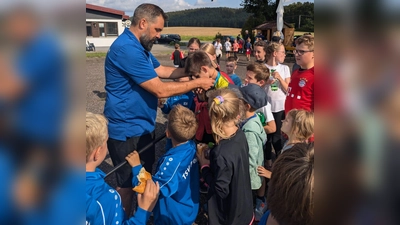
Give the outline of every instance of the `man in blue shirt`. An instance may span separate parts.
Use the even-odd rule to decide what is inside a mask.
[[[109,152],[114,165],[121,163],[130,152],[141,148],[154,140],[154,135],[158,98],[165,98],[186,93],[196,88],[202,88],[206,90],[213,86],[214,80],[210,78],[198,79],[186,82],[162,82],[160,78],[175,79],[185,76],[184,69],[162,66],[150,51],[155,40],[159,38],[164,26],[164,22],[167,17],[161,8],[152,4],[142,4],[135,9],[131,27],[126,29],[112,44],[105,60],[106,89],[107,93],[104,114],[109,121],[108,130],[109,134],[108,145]],[[131,168],[127,165],[116,172],[118,190],[120,194],[126,211],[129,216],[132,198],[131,182],[132,176]],[[141,158],[144,162],[145,169],[151,173],[155,158],[155,146],[141,154]]]

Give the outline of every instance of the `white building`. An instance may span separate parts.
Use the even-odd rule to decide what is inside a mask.
[[[86,42],[94,43],[95,47],[109,47],[118,36],[122,33],[125,28],[123,21],[129,20],[129,16],[122,11],[99,6],[94,5],[90,4],[86,4],[86,31],[87,35],[86,38]]]

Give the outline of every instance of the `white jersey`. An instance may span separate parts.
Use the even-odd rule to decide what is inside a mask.
[[[224,45],[225,45],[225,50],[227,51],[231,51],[231,46],[232,46],[230,42],[228,41],[226,41]]]
[[[268,102],[265,106],[261,108],[256,110],[256,112],[262,112],[264,115],[267,123],[268,122],[273,121],[274,119],[271,109],[271,104]]]
[[[268,102],[272,103],[271,104],[271,108],[272,112],[279,112],[285,110],[284,106],[285,104],[286,94],[282,89],[280,82],[277,83],[279,83],[278,90],[276,91],[272,91],[270,85],[266,85],[264,86],[264,90],[266,91],[268,98]],[[270,70],[274,69],[279,73],[283,80],[287,79],[285,78],[290,78],[290,70],[288,66],[287,65],[279,64],[276,66],[270,66],[266,64],[265,64]]]

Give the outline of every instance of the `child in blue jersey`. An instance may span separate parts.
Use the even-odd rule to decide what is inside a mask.
[[[240,87],[242,84],[242,82],[240,78],[236,73],[235,75],[235,71],[237,67],[237,62],[235,58],[236,57],[229,57],[226,62],[226,72],[229,76],[236,86]]]
[[[177,105],[179,104],[193,111],[195,110],[194,95],[193,91],[191,91],[184,94],[167,98],[167,99],[164,103],[160,98],[158,106],[164,114],[169,114],[172,108]],[[170,138],[167,138],[166,141],[165,150],[168,151],[172,146],[172,142]],[[183,77],[176,80],[180,82],[185,82],[189,81],[189,77]]]
[[[159,199],[153,211],[154,215],[154,223],[158,225],[171,224],[188,225],[192,225],[196,218],[199,208],[199,167],[196,155],[196,145],[192,139],[196,133],[197,127],[197,122],[194,113],[188,109],[180,105],[176,105],[171,111],[168,116],[168,123],[166,133],[167,137],[171,138],[173,147],[166,152],[159,160],[157,165],[156,172],[151,178],[160,184],[160,194]],[[138,185],[138,180],[137,176],[142,168],[138,153],[134,150],[126,159],[133,168],[133,183]]]
[[[159,99],[159,104],[158,106],[164,114],[169,114],[172,108],[178,104],[179,104],[191,110],[192,111],[194,111],[194,105],[195,107],[194,100],[194,94],[191,90],[185,94],[170,97],[164,102],[160,100]],[[177,81],[181,82],[185,82],[189,81],[189,77],[183,77],[176,80]]]
[[[104,116],[87,112],[86,115],[86,224],[96,225],[99,224],[111,224],[132,225],[145,224],[151,214],[151,212],[156,204],[159,190],[159,185],[151,181],[147,182],[145,190],[143,194],[138,194],[138,209],[133,217],[126,219],[120,197],[117,191],[108,185],[104,180],[105,174],[97,167],[102,163],[106,156],[108,151],[106,142],[108,138],[107,125],[107,121]]]

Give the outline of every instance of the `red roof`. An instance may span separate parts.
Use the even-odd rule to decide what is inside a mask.
[[[89,9],[103,12],[112,14],[121,15],[123,19],[129,19],[129,16],[124,14],[126,13],[125,12],[120,10],[117,10],[100,6],[90,4],[86,4],[86,9]]]

